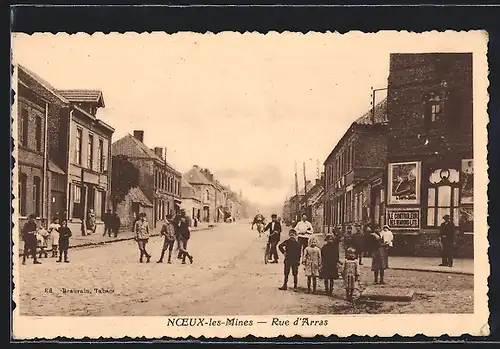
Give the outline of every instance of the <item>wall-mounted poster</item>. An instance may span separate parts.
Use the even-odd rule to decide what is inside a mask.
[[[419,204],[420,196],[420,162],[407,162],[403,163],[395,163],[389,164],[389,184],[389,189],[388,196],[390,204]]]
[[[473,166],[473,159],[468,159],[466,160],[462,160],[461,173],[462,186],[461,201],[462,204],[472,204],[473,202],[474,179]]]
[[[460,210],[459,227],[462,232],[469,233],[473,233],[474,230],[473,225],[474,220],[473,213],[473,208],[471,207],[461,207]]]

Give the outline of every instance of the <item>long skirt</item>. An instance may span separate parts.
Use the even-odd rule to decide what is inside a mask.
[[[383,270],[388,268],[387,264],[388,260],[386,257],[386,249],[382,246],[381,246],[375,250],[372,254],[372,261],[371,270],[374,271],[378,271]]]

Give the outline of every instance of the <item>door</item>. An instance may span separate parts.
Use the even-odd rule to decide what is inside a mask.
[[[95,190],[94,186],[90,185],[88,185],[87,189],[88,193],[87,198],[87,212],[91,209],[95,210]]]
[[[50,213],[52,217],[48,217],[48,219],[50,219],[57,214],[59,214],[65,210],[65,197],[64,193],[58,192],[54,192],[54,190],[51,194]]]

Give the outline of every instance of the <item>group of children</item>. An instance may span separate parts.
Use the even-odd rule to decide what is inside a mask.
[[[297,291],[298,275],[298,268],[301,262],[301,256],[307,281],[307,292],[311,294],[311,285],[312,287],[312,293],[316,294],[317,284],[317,279],[320,278],[324,280],[325,291],[327,295],[333,295],[333,286],[334,280],[339,278],[339,272],[342,276],[343,280],[343,285],[346,291],[346,297],[349,302],[353,301],[354,290],[359,287],[360,269],[354,249],[350,248],[347,251],[345,260],[342,264],[339,259],[339,244],[334,235],[327,235],[326,239],[326,243],[320,250],[316,237],[311,237],[307,247],[302,251],[302,246],[297,240],[297,232],[292,228],[289,232],[289,238],[281,243],[278,247],[281,252],[285,255],[284,266],[284,283],[279,290],[286,290],[290,271],[292,271],[294,282],[294,290]]]
[[[23,226],[22,236],[24,243],[23,265],[26,261],[26,258],[30,255],[32,255],[35,264],[41,264],[37,259],[37,249],[39,260],[43,257],[48,258],[49,251],[51,253],[51,257],[55,258],[59,256],[57,262],[62,262],[62,258],[64,257],[64,262],[69,263],[68,257],[69,239],[72,235],[71,231],[67,226],[67,222],[64,218],[61,222],[58,217],[54,217],[51,224],[48,225],[47,230],[45,227],[45,220],[41,220],[41,225],[37,228],[34,215],[30,215],[27,223]]]

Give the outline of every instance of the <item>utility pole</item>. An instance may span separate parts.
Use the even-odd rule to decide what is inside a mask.
[[[304,186],[304,196],[305,204],[304,202],[305,212],[303,212],[307,214],[308,210],[307,203],[307,184],[306,173],[306,169],[305,162],[303,162],[303,168]],[[312,218],[307,217],[310,219]]]
[[[295,161],[295,183],[296,201],[296,212],[295,216],[296,222],[298,219],[298,215],[300,211],[300,201],[298,185],[297,165],[297,164]]]
[[[376,97],[376,92],[387,90],[388,90],[388,88],[384,88],[374,89],[372,86],[371,88],[372,94],[371,92],[372,99],[372,103],[371,101],[372,107],[372,124],[374,124],[376,123],[375,116],[375,109],[376,103],[375,105]]]
[[[86,216],[87,204],[86,206],[87,200],[87,192],[86,188],[84,184],[84,170],[82,167],[81,172],[81,182],[80,199],[81,203],[83,206],[81,224],[81,232],[82,236],[86,236],[87,235],[86,226]]]

